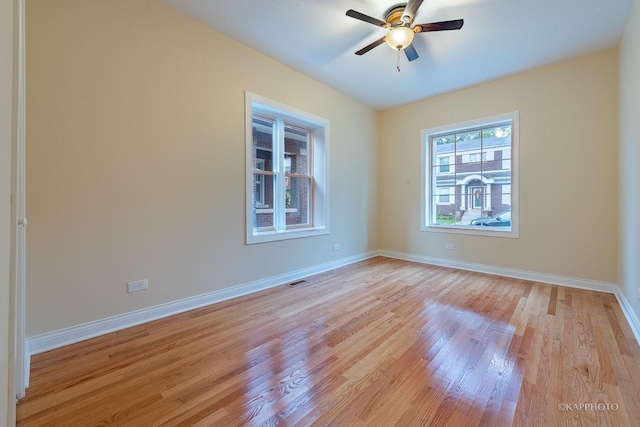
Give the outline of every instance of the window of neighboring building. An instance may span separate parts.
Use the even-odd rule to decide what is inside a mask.
[[[440,156],[439,158],[438,156],[439,172],[442,173],[447,173],[451,171],[451,167],[450,166],[451,162],[449,156]]]
[[[247,202],[247,244],[326,234],[329,232],[328,200],[328,164],[329,124],[327,120],[246,92],[247,136],[246,140]]]
[[[438,203],[441,204],[450,204],[451,202],[451,190],[453,190],[453,187],[443,187],[445,186],[437,188],[438,199]]]
[[[422,171],[424,184],[422,194],[422,230],[507,237],[519,237],[518,210],[518,112],[506,114],[422,131],[423,142]]]
[[[482,153],[478,152],[474,153],[471,153],[463,155],[463,162],[467,161],[471,163],[490,160],[493,160],[493,157],[489,158],[487,154],[492,154],[495,152],[491,151],[492,152],[483,151]]]
[[[255,201],[256,206],[265,207],[265,174],[258,171],[265,171],[265,167],[266,161],[264,158],[256,158],[255,169],[256,169],[255,184],[254,193],[253,193]]]

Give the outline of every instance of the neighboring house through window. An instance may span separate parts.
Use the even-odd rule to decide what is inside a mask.
[[[519,237],[518,210],[518,124],[519,114],[515,112],[487,118],[430,129],[422,131],[423,144],[422,169],[423,178],[422,197],[422,230],[507,237]]]
[[[247,92],[246,97],[247,112],[246,164],[247,178],[246,201],[247,209],[247,244],[325,234],[329,233],[328,198],[328,166],[329,124],[327,120]]]

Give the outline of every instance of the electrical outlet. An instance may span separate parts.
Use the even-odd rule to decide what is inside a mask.
[[[455,245],[452,243],[446,243],[445,246],[446,249],[449,250],[453,250],[455,249]]]
[[[337,251],[340,250],[340,245],[338,244],[334,244],[333,247],[333,251]]]
[[[144,279],[142,280],[135,281],[131,282],[128,282],[127,285],[128,293],[136,292],[148,289],[148,279]]]

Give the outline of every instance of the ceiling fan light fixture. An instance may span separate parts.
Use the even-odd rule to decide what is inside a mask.
[[[389,33],[386,37],[386,42],[392,49],[397,50],[402,50],[409,46],[413,40],[415,34],[413,30],[405,26],[401,25],[402,26],[397,26],[391,29]]]

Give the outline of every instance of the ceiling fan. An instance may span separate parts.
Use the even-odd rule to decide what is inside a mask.
[[[463,19],[412,25],[419,8],[424,0],[409,0],[406,5],[402,4],[393,7],[387,12],[385,21],[369,16],[351,9],[346,12],[347,16],[390,30],[387,35],[375,41],[356,52],[355,55],[363,55],[386,41],[389,46],[397,51],[404,50],[408,60],[412,61],[418,58],[418,54],[413,45],[411,44],[416,33],[449,30],[459,30],[463,25],[464,21]]]

